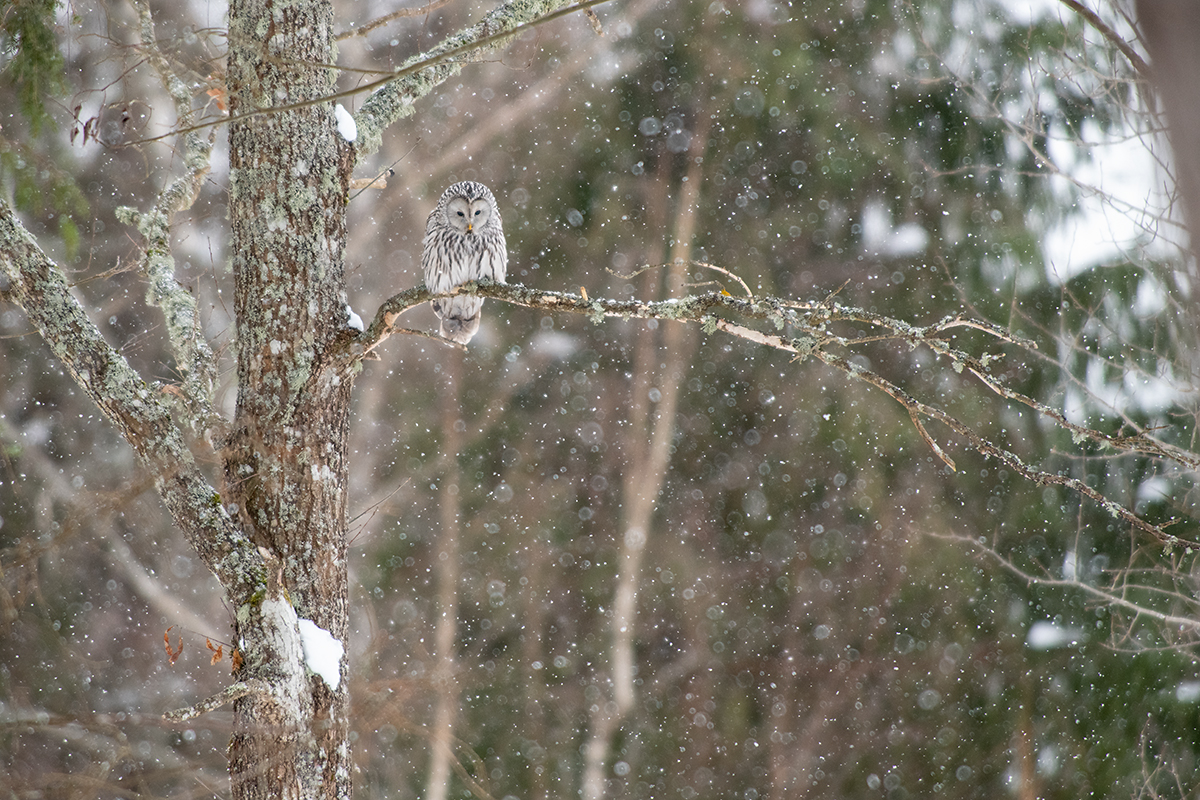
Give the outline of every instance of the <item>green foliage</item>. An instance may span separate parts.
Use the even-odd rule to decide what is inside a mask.
[[[45,125],[54,123],[45,106],[46,99],[65,93],[64,62],[54,31],[55,13],[60,0],[15,0],[0,16],[0,44],[8,65],[0,72],[16,88],[20,109],[28,121],[35,137]]]
[[[55,125],[46,103],[66,92],[64,60],[56,37],[55,22],[58,0],[19,0],[8,6],[0,16],[0,49],[4,62],[0,74],[16,95],[16,103],[29,128],[29,137],[12,137],[12,128],[0,137],[0,184],[9,192],[17,209],[46,219],[48,226],[57,232],[67,259],[74,260],[78,254],[82,239],[77,218],[89,214],[89,205],[73,176],[38,144],[39,135],[45,127]]]
[[[65,171],[30,144],[10,140],[0,136],[0,184],[11,192],[15,207],[24,212],[50,219],[57,217],[56,228],[61,239],[66,257],[72,261],[78,253],[82,238],[75,217],[87,215],[90,209],[88,201],[72,175]]]

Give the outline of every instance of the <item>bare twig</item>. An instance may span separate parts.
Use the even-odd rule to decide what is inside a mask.
[[[961,536],[945,537],[965,544],[993,559],[999,565],[1030,585],[1046,586],[1071,589],[1082,591],[1112,606],[1130,611],[1138,615],[1145,616],[1165,624],[1200,633],[1200,619],[1161,612],[1134,602],[1123,596],[1074,579],[1057,579],[1046,576],[1035,575],[1022,569],[993,549],[972,538]]]
[[[694,266],[715,271],[725,275],[738,282],[748,298],[752,298],[753,294],[746,283],[742,278],[731,271],[715,265],[702,262],[691,262]]]
[[[448,4],[451,0],[431,0],[424,5],[414,8],[402,8],[371,21],[365,24],[340,33],[335,38],[339,41],[351,38],[364,36],[377,29],[397,19],[426,15]]]
[[[879,388],[899,403],[913,419],[936,419],[964,439],[970,448],[988,458],[998,460],[1038,486],[1060,486],[1092,500],[1112,516],[1145,533],[1166,547],[1199,546],[1168,533],[1165,526],[1152,524],[1079,479],[1040,469],[991,441],[968,424],[939,407],[920,400],[871,369],[829,349],[844,346],[851,341],[827,330],[832,321],[877,325],[890,330],[891,336],[914,347],[922,346],[949,359],[957,372],[966,370],[1004,398],[1027,405],[1048,417],[1079,441],[1089,440],[1123,450],[1175,462],[1191,469],[1200,463],[1200,457],[1142,434],[1117,437],[1069,423],[1060,412],[1008,388],[987,374],[987,366],[996,356],[976,357],[952,347],[937,335],[947,328],[966,324],[962,318],[952,318],[923,328],[858,308],[830,304],[815,304],[804,314],[799,304],[771,297],[739,298],[718,292],[659,301],[613,300],[485,282],[467,284],[438,297],[468,294],[493,298],[525,307],[587,315],[597,322],[606,317],[661,319],[699,323],[705,332],[721,331],[744,340],[796,355],[797,359],[816,358],[850,378]],[[343,351],[334,357],[347,370],[392,334],[391,326],[400,314],[435,297],[425,286],[403,291],[383,303],[365,332],[349,340]],[[969,326],[996,333],[1001,339],[1025,344],[1021,338],[978,319]],[[953,463],[920,423],[917,429],[941,460],[953,468]],[[761,330],[748,323],[762,322],[774,330]]]
[[[364,93],[375,92],[357,115],[359,154],[364,155],[376,150],[382,129],[411,110],[411,104],[461,69],[464,64],[480,60],[483,50],[501,46],[520,33],[609,0],[582,0],[574,4],[519,23],[513,24],[520,16],[513,3],[506,4],[489,15],[484,21],[452,38],[430,52],[416,57],[397,69],[376,80],[324,96],[281,105],[246,110],[236,115],[187,126],[158,136],[127,142],[123,146],[144,144],[233,122],[325,104]],[[396,85],[391,91],[376,91],[390,84]],[[417,81],[401,82],[419,77]]]
[[[953,471],[958,471],[954,461],[949,457],[929,434],[915,412],[910,409],[909,414],[912,421],[918,432],[926,443],[945,464]]]
[[[1076,0],[1060,0],[1061,3],[1077,13],[1109,42],[1122,53],[1142,78],[1148,78],[1151,72],[1150,66],[1134,48],[1110,26],[1101,19],[1097,13]]]

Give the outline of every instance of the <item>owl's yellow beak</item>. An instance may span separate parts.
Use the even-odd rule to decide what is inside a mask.
[[[473,229],[473,225],[472,223],[468,223],[466,228],[466,232],[469,234],[472,233]]]

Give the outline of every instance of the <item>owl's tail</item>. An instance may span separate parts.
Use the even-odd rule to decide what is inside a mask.
[[[461,344],[467,344],[473,337],[480,327],[481,314],[477,313],[472,317],[468,318],[446,317],[441,321],[440,332],[442,337]]]
[[[467,344],[477,332],[480,326],[481,317],[482,299],[478,298],[458,296],[445,301],[437,301],[433,303],[434,310],[441,320],[440,333],[442,337],[460,344]]]

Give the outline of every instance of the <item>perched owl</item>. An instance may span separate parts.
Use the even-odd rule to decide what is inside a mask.
[[[422,263],[425,283],[432,292],[444,292],[470,281],[489,278],[502,283],[506,277],[507,253],[501,218],[492,192],[484,185],[470,180],[452,184],[444,193],[428,218],[423,244]],[[433,312],[441,319],[440,333],[443,337],[462,344],[468,343],[479,328],[483,299],[469,295],[432,301]]]

